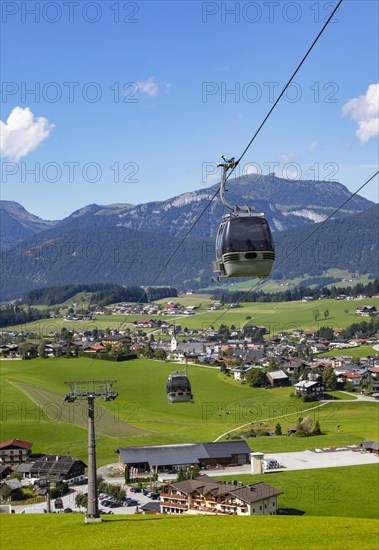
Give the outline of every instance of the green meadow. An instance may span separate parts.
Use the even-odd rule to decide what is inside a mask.
[[[379,472],[377,464],[355,466],[346,466],[305,470],[299,470],[275,472],[258,475],[238,475],[222,476],[218,480],[231,481],[235,479],[245,484],[263,482],[271,484],[284,493],[278,497],[278,508],[285,509],[289,514],[300,515],[305,514],[309,516],[338,516],[375,519],[379,517],[379,501],[376,489],[379,485]]]
[[[181,517],[167,515],[159,516],[142,516],[124,515],[103,516],[103,523],[86,525],[82,514],[57,514],[48,516],[44,515],[1,515],[1,547],[10,550],[14,550],[25,546],[26,537],[28,550],[108,550],[115,547],[139,548],[143,550],[162,548],[166,550],[187,549],[211,550],[224,548],[230,550],[270,550],[277,548],[288,550],[299,548],[310,550],[330,550],[349,549],[371,550],[377,547],[378,539],[377,520],[339,517],[330,517],[321,523],[319,517],[274,516],[254,517],[189,516]]]
[[[290,396],[291,388],[269,389],[257,389],[234,382],[220,373],[218,369],[190,366],[188,370],[196,403],[170,405],[166,400],[165,387],[169,373],[184,366],[149,360],[137,360],[119,363],[83,358],[37,359],[26,361],[0,361],[1,417],[1,440],[15,437],[33,441],[33,452],[68,453],[86,460],[87,444],[85,402],[64,403],[63,398],[68,389],[65,380],[116,380],[115,387],[120,395],[112,402],[96,401],[97,458],[99,464],[115,462],[117,458],[115,451],[119,446],[127,446],[211,441],[217,438],[226,439],[230,436],[253,429],[273,430],[277,422],[281,423],[283,433],[295,425],[299,416],[310,416],[314,421],[319,420],[323,435],[310,438],[299,438],[284,436],[262,436],[247,439],[251,448],[265,452],[284,452],[323,446],[357,444],[364,439],[378,439],[378,403],[336,400],[325,403],[303,403]],[[341,425],[341,431],[336,431],[336,424]]]
[[[372,346],[361,346],[357,347],[354,347],[338,350],[329,351],[321,354],[317,354],[317,357],[331,356],[335,357],[342,356],[348,356],[356,358],[359,358],[376,355],[379,355],[379,351],[375,350]]]
[[[216,311],[199,310],[195,315],[187,316],[183,315],[169,316],[148,316],[167,322],[176,322],[190,329],[204,330],[212,326],[216,329],[222,324],[233,325],[237,328],[241,327],[248,322],[252,324],[266,326],[272,336],[281,331],[289,331],[299,328],[316,330],[323,326],[330,326],[336,328],[343,328],[365,319],[355,317],[354,310],[361,305],[377,305],[377,300],[372,299],[350,301],[321,300],[310,302],[295,301],[291,302],[265,303],[242,303],[240,308],[226,309],[226,308]],[[148,315],[110,315],[98,316],[92,321],[67,321],[63,319],[44,319],[26,324],[7,328],[17,330],[28,330],[44,337],[51,332],[60,332],[63,327],[72,330],[87,330],[113,328],[125,328],[130,322]],[[204,296],[198,298],[194,295],[178,300],[180,302],[185,300],[193,305],[198,304],[205,306],[206,300]],[[319,311],[320,317],[315,322],[314,313],[315,309]],[[329,313],[325,319],[325,312]]]

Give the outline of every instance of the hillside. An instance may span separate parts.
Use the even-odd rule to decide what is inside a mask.
[[[19,203],[11,201],[0,201],[0,245],[12,244],[22,240],[31,235],[48,229],[54,226],[56,222],[44,220],[26,211]]]
[[[51,229],[34,235],[3,252],[1,270],[2,287],[0,296],[2,300],[18,298],[28,290],[57,285],[107,282],[131,286],[152,284],[174,286],[180,291],[207,287],[211,281],[212,275],[211,265],[214,258],[214,239],[188,238],[158,279],[154,279],[180,241],[168,235],[153,234],[121,227],[84,227],[70,230],[57,225]],[[276,280],[291,279],[298,277],[319,277],[325,271],[332,268],[338,268],[361,274],[370,274],[372,278],[378,278],[378,241],[376,237],[379,232],[378,206],[374,206],[365,212],[330,221],[323,225],[308,239],[308,235],[318,227],[313,224],[276,233],[276,260],[271,278]]]
[[[6,245],[18,242],[33,234],[54,227],[60,232],[93,227],[122,227],[181,238],[189,229],[219,188],[219,183],[210,187],[184,194],[159,202],[148,202],[140,205],[120,204],[103,205],[91,204],[77,210],[64,219],[57,222],[45,221],[29,213],[18,203],[7,201],[1,201],[0,206],[3,219],[1,228],[2,232],[1,244]],[[228,199],[233,203],[240,205],[246,204],[255,207],[256,211],[265,213],[274,232],[285,230],[313,222],[321,222],[351,195],[347,188],[339,182],[287,180],[270,175],[258,178],[252,174],[228,181]],[[192,236],[198,238],[215,237],[224,209],[218,194],[192,232]],[[374,203],[356,195],[335,217],[341,217],[368,209]]]
[[[271,176],[262,176],[258,179],[252,175],[229,180],[228,185],[228,200],[234,204],[242,205],[247,204],[256,208],[256,212],[265,212],[273,231],[281,231],[313,222],[321,222],[351,195],[346,187],[337,182],[288,180]],[[218,191],[219,183],[211,187],[180,195],[161,202],[151,202],[135,206],[129,205],[91,205],[73,213],[58,224],[59,228],[70,228],[102,226],[116,226],[139,230],[148,230],[154,233],[182,237],[207,205],[210,199]],[[215,237],[224,209],[218,194],[192,232],[192,236],[202,238]],[[356,196],[336,215],[339,217],[365,210],[374,204],[363,197]]]

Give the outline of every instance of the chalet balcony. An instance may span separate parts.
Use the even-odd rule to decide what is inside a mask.
[[[187,496],[183,495],[180,495],[172,493],[160,493],[160,496],[163,498],[175,499],[179,500],[179,499],[183,500],[187,500]]]
[[[164,501],[160,501],[160,505],[161,507],[165,507],[176,508],[186,510],[189,508],[187,507],[189,506],[178,503],[168,502]]]

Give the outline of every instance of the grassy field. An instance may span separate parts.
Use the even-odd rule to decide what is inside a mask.
[[[263,482],[268,483],[283,491],[278,500],[279,507],[287,510],[291,514],[306,514],[310,516],[338,516],[364,518],[370,518],[374,519],[379,517],[379,501],[376,489],[379,485],[379,472],[376,464],[352,466],[278,472],[259,475],[224,476],[219,480],[230,481],[236,479],[245,484]]]
[[[317,355],[317,357],[332,356],[348,356],[356,358],[359,358],[376,355],[379,355],[379,351],[374,350],[372,346],[360,346],[346,349],[329,351]]]
[[[247,291],[254,287],[252,290],[261,290],[266,293],[270,293],[283,292],[288,289],[293,289],[310,277],[304,276],[284,281],[277,281],[270,277],[262,284],[255,286],[257,282],[253,279],[241,282],[223,283],[223,287],[225,284],[225,290],[232,291]],[[325,286],[329,287],[334,286],[338,288],[341,287],[351,287],[357,285],[358,283],[366,285],[371,280],[368,275],[360,275],[357,273],[350,273],[349,271],[335,268],[323,272],[322,277],[333,277],[337,279],[352,279],[352,282],[336,282]],[[203,290],[211,292],[215,290],[220,289],[220,285],[210,285]],[[317,285],[308,285],[313,288]]]
[[[266,326],[272,335],[282,331],[289,331],[299,328],[316,330],[322,326],[330,326],[334,328],[343,328],[363,319],[355,317],[354,310],[361,305],[377,305],[377,300],[373,299],[348,301],[325,300],[310,302],[303,302],[299,301],[278,303],[249,303],[241,304],[242,308],[214,311],[201,311],[191,316],[149,316],[149,317],[181,324],[183,328],[203,330],[213,326],[216,330],[221,323],[238,328],[247,323]],[[128,316],[124,315],[110,315],[98,316],[92,321],[67,321],[63,319],[45,319],[13,327],[7,329],[32,331],[40,335],[47,335],[51,332],[60,332],[63,327],[72,330],[87,330],[125,327],[130,322],[146,316],[132,315]],[[188,296],[188,302],[205,304],[205,299],[198,300],[192,296]],[[318,310],[321,318],[316,322],[314,318],[314,310]],[[330,312],[328,316],[324,319],[324,311]]]
[[[271,436],[252,438],[247,441],[252,449],[265,452],[299,450],[321,446],[355,444],[365,439],[378,440],[378,403],[335,400],[322,405],[318,403],[303,403],[290,397],[291,388],[264,390],[238,384],[232,384],[215,369],[190,366],[189,373],[196,403],[171,405],[167,403],[165,392],[167,375],[179,366],[156,361],[140,360],[118,363],[79,358],[60,358],[56,359],[36,359],[28,361],[0,361],[1,419],[1,439],[6,440],[14,437],[33,441],[33,452],[68,453],[86,460],[86,412],[80,402],[69,404],[62,402],[68,387],[64,382],[68,380],[99,379],[115,379],[119,396],[114,402],[97,401],[96,428],[98,437],[97,448],[98,464],[116,462],[115,450],[120,446],[211,441],[225,433],[247,423],[245,431],[261,422],[264,429],[274,429],[276,422],[280,422],[284,433],[295,424],[299,416],[310,416],[314,420],[319,420],[324,435],[310,438],[281,437]],[[341,432],[336,433],[336,424],[341,425]]]
[[[24,546],[27,539],[27,550],[79,550],[108,550],[115,547],[139,548],[143,550],[162,548],[169,550],[180,548],[184,550],[191,549],[213,550],[225,548],[232,550],[270,550],[277,548],[288,550],[299,548],[310,550],[321,549],[336,550],[340,549],[369,550],[377,547],[378,540],[377,521],[372,519],[363,519],[332,517],[320,524],[320,517],[240,517],[190,516],[186,517],[164,516],[106,516],[100,524],[86,525],[81,514],[70,515],[61,514],[52,516],[40,515],[1,515],[1,547],[10,550],[15,550]]]

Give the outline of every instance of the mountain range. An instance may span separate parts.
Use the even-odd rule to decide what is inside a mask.
[[[161,202],[152,202],[135,206],[130,204],[88,205],[60,221],[46,221],[30,214],[18,203],[1,200],[2,223],[2,271],[1,300],[17,298],[21,293],[31,289],[68,283],[105,282],[133,285],[165,284],[175,286],[180,290],[208,286],[212,276],[211,265],[214,255],[214,239],[224,208],[218,196],[207,206],[211,197],[217,192],[218,184],[209,188],[184,194]],[[248,204],[265,213],[274,233],[277,258],[272,276],[276,279],[321,275],[324,270],[334,267],[376,276],[378,271],[378,207],[363,197],[355,196],[342,208],[333,214],[352,194],[341,183],[284,180],[273,176],[260,177],[246,176],[228,182],[228,200],[239,205]],[[167,267],[160,273],[161,269],[202,212],[202,216]],[[332,219],[321,223],[333,213]],[[317,228],[313,236],[307,236]]]

